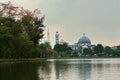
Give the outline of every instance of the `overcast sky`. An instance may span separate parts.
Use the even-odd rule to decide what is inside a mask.
[[[53,45],[55,41],[54,39],[54,35],[57,30],[62,36],[62,39],[70,44],[73,44],[79,41],[77,40],[83,35],[81,34],[86,33],[86,36],[90,38],[92,43],[92,44],[96,44],[100,43],[104,45],[107,45],[112,46],[120,44],[120,0],[0,0],[0,2],[4,2],[9,1],[14,2],[14,4],[18,4],[17,5],[22,7],[22,5],[25,9],[29,9],[32,10],[36,8],[39,8],[41,11],[42,15],[45,15],[45,19],[44,24],[47,26],[45,27],[49,27],[50,33],[50,40],[52,45]]]

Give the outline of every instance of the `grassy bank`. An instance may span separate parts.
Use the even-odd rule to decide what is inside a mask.
[[[120,58],[120,57],[116,57],[108,56],[82,56],[77,58]]]
[[[9,62],[31,62],[44,61],[48,59],[45,58],[23,58],[19,59],[0,59],[0,63]]]
[[[0,63],[8,63],[11,62],[9,63],[22,62],[35,62],[44,61],[48,59],[46,58],[22,58],[20,59],[0,59]],[[101,58],[120,58],[120,57],[113,57],[99,56],[81,56],[79,57],[66,57],[52,58],[47,58],[50,59],[88,59]]]
[[[81,56],[79,57],[60,57],[56,58],[58,57],[54,58],[50,58],[53,59],[90,59],[99,58],[103,59],[101,58],[120,58],[120,57],[116,57],[104,56]]]

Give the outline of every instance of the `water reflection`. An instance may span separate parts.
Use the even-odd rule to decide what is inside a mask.
[[[115,80],[113,79],[119,80],[120,74],[120,59],[77,59],[63,60],[65,59],[56,60],[50,59],[50,60],[42,62],[24,63],[18,63],[4,64],[0,64],[0,80]]]
[[[102,59],[104,60],[100,59],[90,59],[86,60],[51,60],[46,63],[48,64],[49,62],[49,70],[44,70],[48,72],[48,74],[42,73],[43,76],[44,74],[44,80],[106,80],[106,79],[110,80],[119,79],[120,73],[119,74],[120,68],[120,59]],[[39,70],[40,71],[39,74],[42,72],[40,67]]]
[[[28,63],[14,63],[16,64],[10,63],[12,64],[0,64],[0,80],[39,80],[39,78],[37,76],[37,67],[33,65],[35,65],[36,64]]]

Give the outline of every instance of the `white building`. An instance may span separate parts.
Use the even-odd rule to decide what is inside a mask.
[[[92,48],[93,45],[91,45],[91,42],[89,38],[85,36],[87,35],[84,34],[83,35],[78,41],[78,42],[73,45],[69,46],[74,50],[78,50],[80,48],[84,49],[85,48]]]
[[[58,44],[59,44],[59,40],[60,34],[59,36],[58,30],[55,35],[55,43]]]

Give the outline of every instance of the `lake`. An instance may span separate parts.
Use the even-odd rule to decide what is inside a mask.
[[[108,59],[102,58],[104,59],[48,59],[47,61],[37,62],[30,62],[12,63],[8,63],[0,64],[0,80],[119,80],[120,78],[120,59],[118,58],[106,58]]]

